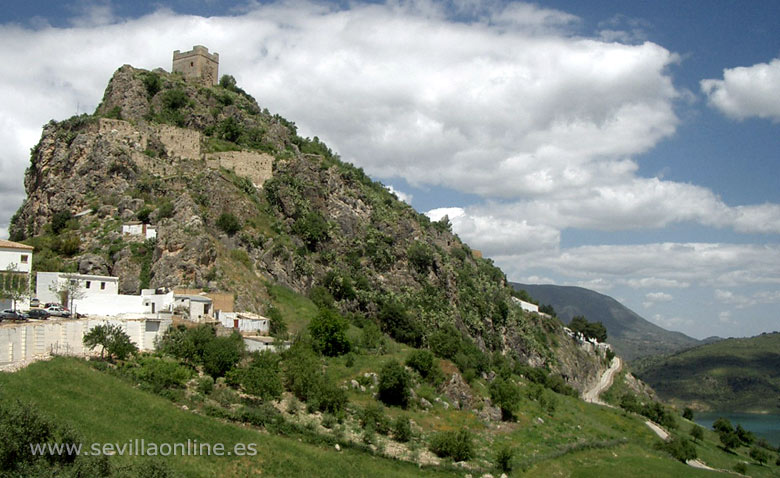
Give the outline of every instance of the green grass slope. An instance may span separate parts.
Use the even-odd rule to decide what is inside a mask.
[[[166,458],[175,470],[188,477],[243,477],[247,476],[298,477],[384,477],[457,476],[450,471],[422,468],[406,463],[346,449],[338,452],[329,447],[321,447],[231,424],[182,410],[166,399],[132,388],[117,378],[91,368],[84,362],[72,359],[58,358],[51,361],[36,363],[17,373],[0,373],[0,393],[3,400],[15,399],[35,405],[40,411],[62,423],[67,423],[81,433],[89,443],[125,443],[129,440],[143,439],[148,443],[179,443],[194,439],[201,443],[223,443],[228,450],[238,443],[256,443],[258,454],[253,457],[209,457],[203,456]],[[127,461],[128,457],[115,457]]]
[[[607,329],[609,342],[620,356],[629,361],[644,356],[674,352],[697,345],[699,341],[679,332],[668,331],[646,320],[611,297],[580,287],[548,285],[536,285],[511,283],[516,290],[524,290],[541,304],[552,305],[561,320],[567,323],[575,316],[580,315],[585,316],[589,321],[601,321]]]
[[[665,399],[682,403],[691,403],[698,409],[720,411],[769,412],[780,413],[780,333],[768,333],[750,338],[733,338],[697,347],[669,356],[648,358],[635,364],[636,374],[655,389],[659,396]]]
[[[58,422],[70,425],[83,435],[88,443],[98,442],[123,443],[136,438],[158,443],[172,443],[196,440],[201,443],[224,443],[229,450],[236,443],[255,443],[259,452],[256,457],[170,457],[165,459],[174,470],[187,477],[301,476],[322,477],[344,477],[463,476],[466,472],[480,475],[486,470],[498,475],[492,468],[478,467],[475,471],[418,466],[347,448],[337,451],[329,446],[315,445],[214,419],[184,410],[167,399],[133,388],[121,379],[96,370],[78,359],[57,358],[51,361],[36,363],[14,374],[0,374],[0,400],[17,399],[31,404]],[[414,418],[422,427],[444,430],[468,424],[477,435],[477,454],[473,463],[493,462],[496,450],[507,445],[515,451],[514,469],[510,476],[635,476],[673,477],[710,476],[712,472],[691,469],[652,447],[657,440],[640,418],[620,411],[585,403],[571,397],[561,396],[554,416],[547,415],[533,402],[526,403],[518,412],[518,422],[486,426],[474,418],[469,411],[441,410],[433,414],[413,413]],[[116,456],[119,465],[138,459]],[[718,450],[713,447],[707,453],[717,458]],[[719,457],[725,464],[730,458]]]

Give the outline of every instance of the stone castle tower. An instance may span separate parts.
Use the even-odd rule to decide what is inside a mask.
[[[208,48],[200,45],[195,45],[191,51],[183,52],[177,50],[173,52],[173,57],[172,72],[178,72],[182,73],[185,79],[201,83],[206,86],[212,86],[218,84],[218,77],[219,53],[209,53]]]

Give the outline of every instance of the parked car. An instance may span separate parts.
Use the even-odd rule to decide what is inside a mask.
[[[34,298],[30,300],[30,306],[31,308],[35,308],[40,307],[40,303],[39,299],[35,298]]]
[[[0,320],[22,321],[27,319],[23,315],[13,310],[7,309],[0,312]]]
[[[66,317],[70,317],[70,312],[65,308],[58,304],[47,304],[47,306],[44,310],[48,312],[50,316]]]
[[[43,309],[32,309],[25,312],[24,316],[29,319],[34,319],[45,320],[49,318],[51,314],[47,310]]]

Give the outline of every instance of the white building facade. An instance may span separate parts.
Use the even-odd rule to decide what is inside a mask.
[[[4,297],[0,297],[0,309],[6,309],[14,306],[18,309],[28,308],[30,296],[30,274],[32,269],[33,247],[28,245],[10,241],[0,240],[0,291]],[[16,291],[16,304],[5,292],[12,289]]]

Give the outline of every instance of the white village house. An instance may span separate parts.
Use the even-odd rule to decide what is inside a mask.
[[[11,299],[7,297],[6,290],[14,288],[18,290],[22,289],[26,292],[19,299],[15,305],[17,309],[29,308],[29,297],[30,275],[32,267],[33,247],[21,243],[4,240],[0,240],[0,293],[0,309],[7,309],[13,306]]]
[[[67,273],[59,272],[37,272],[36,294],[41,303],[55,302],[60,303],[61,299],[56,292],[64,287],[69,281],[77,291],[73,303],[73,312],[90,315],[113,316],[131,314],[139,315],[144,314],[156,314],[168,312],[173,312],[175,298],[173,292],[159,292],[153,289],[143,289],[141,295],[129,295],[119,294],[119,277]],[[208,307],[200,306],[200,314],[208,314]],[[210,299],[202,297],[198,303],[210,304]]]

